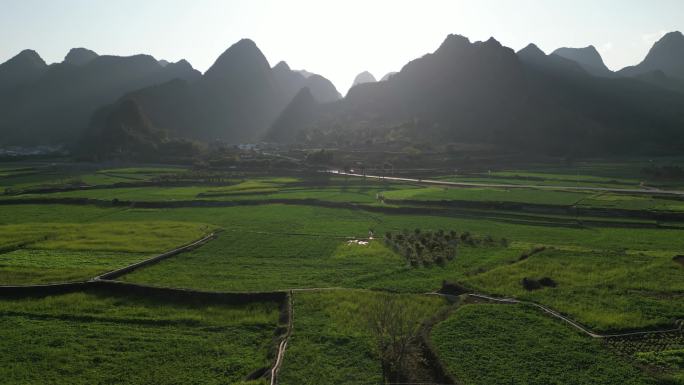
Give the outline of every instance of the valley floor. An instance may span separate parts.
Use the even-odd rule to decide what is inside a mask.
[[[412,382],[482,384],[683,384],[684,262],[684,202],[675,194],[566,188],[561,185],[541,189],[531,185],[426,186],[416,180],[398,181],[339,175],[255,175],[233,172],[211,181],[182,168],[131,168],[81,171],[77,168],[14,164],[0,170],[0,183],[7,190],[0,200],[0,308],[3,333],[1,383],[266,384],[274,373],[279,384],[375,384],[383,382],[381,360],[369,313],[391,296],[416,316],[407,326],[422,335],[413,342],[423,365],[411,368]],[[213,234],[217,236],[204,245],[102,281],[94,278]],[[632,183],[628,175],[587,174],[581,178],[589,185]],[[526,176],[560,182],[566,177],[555,171],[526,170]],[[516,299],[517,304],[500,303],[466,293]],[[581,329],[530,304],[539,304],[578,324]],[[506,178],[520,177],[524,170],[498,176]]]

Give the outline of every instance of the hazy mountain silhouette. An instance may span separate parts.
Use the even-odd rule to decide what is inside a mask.
[[[463,36],[449,35],[435,52],[412,61],[380,83],[368,72],[360,74],[344,100],[329,80],[308,72],[294,71],[283,61],[272,68],[253,40],[244,39],[229,47],[203,75],[193,69],[188,62],[166,63],[143,54],[129,57],[101,56],[85,49],[72,49],[63,62],[47,66],[37,53],[27,49],[0,66],[0,144],[66,142],[75,140],[90,120],[92,126],[85,137],[106,137],[102,122],[110,118],[126,126],[125,116],[141,115],[152,126],[172,137],[243,142],[264,138],[281,142],[304,141],[335,144],[386,140],[384,134],[398,127],[407,143],[419,141],[440,144],[452,141],[486,143],[553,154],[624,153],[638,148],[645,153],[671,153],[684,150],[684,113],[684,78],[680,78],[684,60],[684,36],[677,32],[668,34],[655,44],[642,64],[624,69],[614,77],[592,76],[606,70],[595,48],[561,49],[548,56],[533,43],[516,53],[493,39],[472,43]]]
[[[362,72],[356,76],[353,82],[352,87],[362,84],[369,83],[373,83],[377,82],[376,78],[369,72],[367,71],[363,71],[365,72]]]
[[[627,67],[619,71],[619,74],[626,76],[634,76],[655,71],[662,71],[666,76],[684,79],[684,36],[681,32],[677,31],[668,33],[655,43],[648,53],[645,59],[639,64],[635,66]]]
[[[296,72],[300,74],[306,78],[307,78],[311,76],[315,74],[306,70],[293,70]]]
[[[155,151],[157,147],[166,137],[166,133],[155,127],[143,112],[138,104],[132,100],[125,100],[105,109],[101,109],[93,117],[90,130],[83,147],[87,148],[88,151],[105,158],[115,155],[128,155]]]
[[[130,91],[176,78],[194,79],[200,76],[185,60],[162,68],[153,57],[146,55],[137,55],[128,57],[106,56],[92,56],[91,51],[77,49],[70,52],[64,62],[46,66],[36,53],[26,51],[0,66],[0,74],[12,74],[14,85],[4,82],[0,83],[0,95],[4,95],[0,107],[0,141],[4,144],[24,144],[31,145],[49,143],[69,143],[79,137],[97,108],[110,103]]]
[[[170,138],[165,130],[156,127],[146,115],[137,102],[131,99],[123,99],[121,101],[100,109],[93,116],[89,129],[81,139],[76,153],[79,158],[94,160],[119,159],[126,161],[157,161],[188,162],[199,150],[198,146],[193,142],[181,139]]]
[[[587,72],[581,65],[574,61],[558,55],[554,53],[547,55],[539,48],[534,44],[530,44],[516,53],[521,61],[529,66],[542,71],[552,72],[564,75],[575,74],[586,74]]]
[[[679,92],[684,94],[684,79],[667,76],[662,70],[657,70],[640,74],[634,76],[634,78],[653,85],[666,89]]]
[[[295,95],[302,89],[306,87],[309,88],[312,95],[318,102],[330,102],[338,100],[342,97],[330,81],[319,75],[307,72],[308,76],[304,76],[301,72],[291,70],[285,61],[280,61],[273,69],[273,73],[276,79],[287,94]]]
[[[552,53],[554,54],[573,61],[577,63],[590,74],[595,76],[610,77],[615,76],[614,72],[609,69],[605,64],[601,56],[594,46],[592,45],[582,48],[561,48],[557,49]]]
[[[390,72],[386,74],[382,77],[380,81],[385,81],[389,80],[392,76],[396,75],[398,72],[394,71],[396,72]]]
[[[279,92],[279,86],[266,58],[253,41],[244,39],[233,45],[224,52],[191,89],[192,93],[198,104],[195,110],[197,114],[196,127],[191,127],[192,131],[199,130],[201,139],[230,138],[239,141],[249,140],[253,132],[259,131],[268,126],[280,110],[280,106],[285,104],[285,96]]]
[[[517,54],[493,40],[471,43],[464,36],[450,35],[435,52],[410,62],[397,74],[385,82],[362,84],[352,88],[344,100],[331,104],[315,106],[316,111],[305,113],[296,108],[297,114],[314,120],[296,122],[288,116],[281,116],[279,121],[287,121],[290,126],[304,127],[340,141],[342,130],[348,131],[343,140],[355,137],[355,130],[410,125],[415,128],[413,140],[438,142],[453,141],[491,143],[511,148],[531,150],[551,154],[618,153],[634,151],[635,143],[644,152],[676,152],[684,149],[684,114],[680,111],[684,103],[684,96],[654,87],[637,80],[625,78],[616,79],[591,76],[575,62],[556,55],[546,55],[533,44]]]
[[[87,64],[98,56],[94,51],[83,48],[74,48],[69,51],[64,60],[63,63],[75,65],[79,66]]]
[[[4,92],[8,92],[12,89],[20,85],[32,82],[39,78],[47,69],[47,65],[43,59],[33,50],[25,50],[4,63],[0,64],[0,95]]]
[[[336,101],[341,97],[331,82],[321,76],[313,74],[307,77],[296,71],[291,70],[284,61],[271,68],[266,58],[253,41],[244,38],[227,49],[200,79],[194,82],[181,82],[175,81],[135,91],[124,97],[134,99],[156,126],[166,129],[175,136],[211,141],[218,139],[235,143],[255,140],[263,136],[285,107],[302,88],[308,88],[315,99],[324,102]]]
[[[305,122],[312,121],[317,110],[318,102],[312,94],[309,88],[302,88],[292,100],[274,123],[264,139],[270,142],[291,143],[298,140],[299,129],[304,128],[299,126],[299,122]]]

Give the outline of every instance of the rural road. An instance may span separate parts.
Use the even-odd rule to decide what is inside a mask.
[[[601,187],[573,186],[562,186],[519,184],[508,184],[461,182],[453,182],[437,180],[408,178],[360,174],[354,173],[347,173],[337,170],[329,170],[326,172],[336,175],[371,178],[373,179],[415,183],[427,185],[431,185],[449,187],[483,187],[506,188],[525,188],[536,189],[559,190],[593,191],[600,192],[610,192],[630,194],[665,195],[684,197],[684,191],[672,190],[664,190],[656,188],[640,189],[629,189]]]

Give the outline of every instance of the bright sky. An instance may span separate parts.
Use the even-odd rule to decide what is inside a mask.
[[[594,44],[610,68],[617,69],[637,63],[643,58],[654,41],[668,31],[684,29],[684,0],[334,0],[18,0],[0,0],[0,63],[26,48],[35,49],[48,63],[61,61],[71,47],[87,47],[101,54],[128,55],[147,52],[159,59],[174,61],[185,58],[197,69],[205,71],[224,50],[242,37],[252,38],[273,65],[284,59],[293,69],[306,69],[330,78],[342,93],[346,92],[356,74],[368,70],[378,78],[391,71],[397,71],[409,60],[435,50],[449,33],[459,33],[475,41],[494,37],[505,45],[517,50],[532,42],[548,53],[561,46],[579,47]]]

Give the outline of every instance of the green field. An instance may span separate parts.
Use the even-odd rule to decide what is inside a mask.
[[[443,300],[426,294],[439,290],[446,280],[470,291],[537,302],[562,313],[599,333],[670,328],[684,316],[684,263],[674,257],[684,253],[683,221],[673,219],[666,223],[606,211],[601,217],[581,218],[558,211],[547,212],[512,209],[450,207],[441,201],[505,202],[629,210],[637,214],[684,210],[684,201],[616,193],[522,188],[445,188],[320,175],[253,175],[233,172],[210,176],[187,169],[152,166],[109,168],[11,164],[0,169],[0,183],[9,190],[0,207],[0,285],[22,285],[86,280],[188,243],[216,230],[218,237],[203,246],[117,278],[126,283],[210,291],[265,292],[294,289],[294,330],[287,348],[279,381],[283,384],[373,384],[381,382],[380,365],[363,312],[383,291],[398,294],[426,320],[447,306]],[[26,349],[12,361],[12,351],[2,349],[6,383],[69,383],[61,380],[47,381],[39,373],[59,379],[73,374],[88,383],[116,383],[109,374],[130,365],[130,383],[238,383],[253,370],[270,366],[277,312],[275,304],[243,307],[179,303],[166,299],[120,298],[102,293],[79,293],[56,297],[0,299],[7,345],[29,344],[28,335],[36,335],[35,350]],[[670,375],[676,385],[681,371],[681,345],[670,344],[664,349],[642,345],[629,351],[605,346],[526,306],[464,305],[432,331],[433,342],[452,375],[465,384],[515,383],[520,384],[647,384]],[[411,265],[405,251],[384,241],[385,234],[453,232],[458,240],[454,257],[442,263]],[[639,182],[637,164],[583,166],[580,174],[585,185],[627,186]],[[550,168],[493,172],[493,180],[510,179],[524,185],[539,177],[561,186],[573,173]],[[6,201],[36,198],[91,198],[101,201],[96,204],[10,204]],[[163,372],[146,374],[138,360],[146,350],[158,354],[149,363],[171,363]],[[59,356],[65,369],[28,370],[34,357],[40,369]],[[67,186],[71,191],[17,194],[18,190]],[[522,281],[549,279],[555,284],[528,291]],[[99,365],[89,365],[84,352],[95,345]],[[232,202],[222,207],[200,207],[206,201]],[[159,208],[143,208],[135,202],[156,202]],[[87,339],[80,343],[76,330],[88,330]],[[101,188],[79,188],[71,179]],[[132,187],[112,183],[142,183],[150,185]],[[100,335],[126,341],[115,345]],[[187,201],[186,207],[173,207],[173,201]],[[62,335],[61,346],[50,339]],[[114,199],[133,203],[111,204]],[[272,201],[290,199],[289,205]],[[159,184],[170,179],[174,186]]]
[[[431,333],[431,339],[439,355],[451,373],[467,385],[509,384],[544,385],[549,384],[586,385],[633,385],[654,383],[627,362],[615,356],[598,341],[592,340],[569,327],[541,313],[537,309],[516,305],[502,305],[481,304],[461,306],[447,320],[437,325]]]
[[[379,294],[366,291],[346,290],[334,290],[336,291],[296,293],[294,297],[294,326],[287,353],[288,357],[281,371],[280,383],[284,385],[307,385],[350,384],[369,385],[382,383],[380,364],[373,352],[373,339],[363,312],[372,301],[376,301]],[[414,296],[403,296],[401,300],[409,303],[418,312],[427,318],[445,306],[446,302],[439,297]]]
[[[57,188],[78,185],[109,185],[117,183],[126,183],[153,180],[162,176],[175,174],[187,170],[181,167],[134,167],[114,169],[103,169],[91,164],[37,163],[17,163],[0,168],[0,189],[13,192],[33,189],[48,188]]]
[[[86,280],[108,271],[117,269],[183,245],[200,238],[211,231],[212,227],[201,224],[182,222],[157,221],[115,222],[98,221],[91,223],[28,222],[28,223],[0,225],[0,284],[9,285],[39,284],[82,280]],[[6,212],[18,215],[25,211],[23,207],[13,209],[5,207]]]
[[[305,206],[269,205],[265,206],[201,209],[139,210],[118,213],[109,217],[129,220],[154,214],[170,220],[208,221],[224,230],[217,240],[191,253],[182,255],[123,277],[126,281],[156,285],[221,290],[272,290],[313,287],[344,287],[386,289],[413,292],[423,292],[437,290],[443,280],[458,281],[479,291],[537,300],[575,317],[580,321],[602,330],[628,329],[668,324],[683,311],[680,302],[682,268],[671,260],[684,246],[679,230],[611,228],[578,228],[526,226],[490,221],[428,216],[371,214],[356,210],[328,209]],[[348,245],[345,237],[366,238],[369,228],[378,233],[415,228],[466,231],[510,240],[510,246],[460,247],[458,257],[443,267],[411,268],[402,257],[393,253],[377,239],[368,246]],[[557,288],[526,292],[519,283],[523,277],[540,278],[548,276],[560,282]],[[513,265],[520,255],[538,245],[556,248]],[[646,280],[653,274],[657,275],[659,280]],[[595,298],[601,298],[607,304],[598,304]]]
[[[636,328],[671,325],[684,311],[684,301],[678,300],[684,290],[681,267],[668,256],[654,256],[613,252],[583,252],[551,250],[531,256],[524,261],[496,268],[467,280],[473,287],[479,287],[491,293],[527,299],[546,304],[574,316],[596,330],[615,330],[628,325],[632,328]],[[526,291],[520,283],[523,278],[539,279],[543,277],[550,277],[558,283],[557,287],[531,291]]]
[[[466,182],[538,185],[559,186],[607,187],[630,188],[638,188],[648,186],[675,189],[679,189],[684,186],[684,182],[680,180],[668,180],[656,179],[644,174],[642,171],[645,167],[654,166],[682,165],[682,158],[665,158],[655,159],[628,159],[607,161],[603,160],[593,160],[581,161],[563,165],[537,164],[531,164],[524,168],[489,170],[487,172],[459,174],[439,177],[441,179],[459,182]]]
[[[0,338],[3,342],[0,348],[0,383],[7,384],[199,384],[247,384],[242,380],[253,371],[270,365],[268,354],[278,319],[278,305],[274,303],[243,305],[225,305],[207,302],[188,302],[158,298],[110,295],[99,292],[87,292],[37,298],[13,299],[0,299]]]
[[[544,190],[521,188],[457,188],[435,187],[425,187],[413,189],[392,191],[384,193],[386,199],[403,200],[435,201],[448,200],[482,201],[501,202],[531,203],[561,205],[572,205],[592,195],[591,193],[562,191]]]
[[[378,201],[376,195],[382,192],[395,189],[407,190],[413,187],[402,185],[393,185],[370,181],[365,182],[361,181],[334,179],[321,185],[311,185],[294,178],[274,177],[273,178],[237,179],[226,181],[224,186],[201,185],[164,187],[158,186],[104,188],[35,194],[28,193],[20,195],[6,196],[5,199],[65,198],[87,198],[104,200],[137,201],[179,201],[198,200],[225,201],[254,200],[293,199],[313,199],[336,202],[348,202],[372,204]]]

